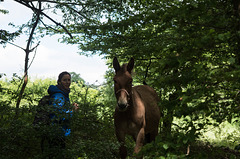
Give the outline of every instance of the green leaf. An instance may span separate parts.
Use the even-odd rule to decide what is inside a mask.
[[[234,64],[235,62],[235,58],[234,57],[230,57],[228,60],[229,65],[230,64]]]
[[[185,145],[188,141],[188,138],[187,138],[183,140],[183,142]]]
[[[168,144],[163,144],[163,147],[166,151],[169,147]]]

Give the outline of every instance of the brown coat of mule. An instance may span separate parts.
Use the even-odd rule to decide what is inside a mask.
[[[121,145],[119,149],[121,158],[125,159],[127,155],[127,151],[125,145],[124,147],[125,141],[125,135],[131,135],[136,142],[136,145],[134,149],[134,153],[138,154],[145,141],[150,142],[154,140],[158,133],[158,128],[160,117],[160,111],[158,105],[158,98],[157,94],[154,89],[146,85],[141,85],[132,87],[132,81],[131,72],[134,66],[134,60],[132,57],[128,64],[123,64],[123,66],[120,66],[116,56],[113,61],[113,66],[115,70],[114,83],[115,95],[117,99],[117,105],[115,111],[114,118],[115,130],[116,136]]]

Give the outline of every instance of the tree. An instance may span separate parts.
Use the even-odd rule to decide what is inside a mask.
[[[115,56],[118,56],[125,61],[130,57],[135,57],[137,64],[136,71],[138,82],[146,81],[158,90],[162,97],[167,112],[174,110],[174,116],[178,117],[196,114],[202,111],[208,116],[213,116],[220,121],[227,116],[230,117],[228,112],[233,112],[233,108],[237,103],[236,97],[239,85],[238,79],[239,55],[239,1],[219,1],[208,0],[194,1],[190,0],[178,1],[150,1],[116,1],[118,0],[108,1],[104,0],[96,2],[90,1],[81,1],[77,0],[67,1],[57,0],[59,1],[42,1],[38,3],[46,3],[45,8],[40,11],[40,15],[44,16],[53,22],[54,25],[46,25],[41,18],[41,23],[44,24],[41,30],[43,34],[66,33],[68,36],[63,35],[63,42],[74,44],[78,44],[83,54],[87,55],[92,54],[101,54],[110,59]],[[52,11],[59,15],[61,11],[63,24],[58,23],[44,13],[48,8],[55,7]],[[30,8],[34,11],[40,10],[32,6],[36,1],[15,1]],[[224,115],[222,116],[212,110],[222,110]],[[170,105],[169,99],[172,94],[171,98],[177,105]],[[190,102],[194,106],[188,106]]]
[[[171,130],[173,116],[179,118],[186,117],[190,117],[185,126],[178,125],[179,130],[186,130],[187,135],[195,134],[207,124],[210,124],[206,117],[210,117],[220,123],[226,118],[230,121],[233,116],[237,116],[235,107],[239,104],[239,61],[239,42],[240,36],[239,5],[239,1],[204,0],[196,1],[191,0],[177,1],[173,0],[149,1],[99,1],[99,7],[102,11],[98,23],[88,23],[87,26],[82,26],[74,19],[74,23],[67,26],[68,29],[80,34],[75,34],[73,40],[63,36],[63,41],[69,43],[78,43],[80,48],[87,53],[98,53],[104,55],[111,60],[115,56],[117,56],[125,61],[132,56],[136,59],[136,81],[141,83],[145,81],[156,89],[161,95],[162,100],[161,104],[164,108],[166,130]],[[196,125],[196,121],[202,122]]]
[[[78,74],[75,72],[70,72],[71,76],[71,81],[77,83],[78,82],[82,82],[83,85],[85,82],[83,78],[81,78],[80,74]]]
[[[73,0],[69,1],[60,0],[54,1],[39,1],[37,2],[47,4],[40,10],[32,5],[37,1],[18,0],[18,2],[33,10],[34,12],[39,11],[41,16],[46,18],[54,23],[51,25],[46,25],[41,17],[41,22],[40,33],[49,35],[58,33],[63,34],[62,42],[78,45],[81,52],[86,55],[97,54],[105,55],[110,61],[116,55],[125,62],[131,57],[135,57],[136,65],[135,70],[136,74],[134,79],[136,83],[146,82],[157,90],[162,99],[160,104],[164,111],[164,130],[174,135],[173,128],[177,132],[183,132],[185,135],[179,135],[179,141],[185,144],[189,144],[197,138],[200,130],[204,129],[205,125],[212,124],[208,119],[214,119],[215,122],[220,123],[226,119],[231,121],[232,117],[239,117],[237,106],[239,106],[239,92],[240,84],[239,79],[240,57],[240,20],[240,0],[227,1],[217,0],[184,0],[180,1],[172,0],[155,0],[141,1],[137,0],[125,1],[114,0],[88,1]],[[53,8],[53,13],[58,14],[62,13],[62,24],[60,24],[45,14],[45,10]],[[173,120],[175,118],[182,122],[178,123]],[[107,78],[111,77],[112,73],[110,71]]]
[[[0,37],[1,41],[0,43],[3,44],[10,41],[10,40],[14,40],[15,37],[21,35],[19,34],[25,33],[30,37],[27,41],[27,45],[25,49],[21,47],[16,44],[12,43],[11,44],[20,48],[25,51],[25,57],[24,74],[23,81],[18,97],[16,107],[19,108],[22,97],[27,84],[28,78],[28,70],[30,66],[29,61],[29,54],[34,51],[39,44],[40,42],[37,43],[36,46],[32,47],[33,43],[40,37],[42,37],[47,34],[49,32],[44,33],[41,31],[45,28],[47,31],[51,30],[55,33],[59,33],[66,32],[71,39],[73,37],[72,36],[66,28],[66,27],[56,20],[54,20],[53,16],[62,12],[64,13],[65,11],[64,7],[71,9],[79,15],[80,15],[85,18],[87,18],[87,17],[90,12],[86,12],[86,10],[82,9],[82,11],[77,11],[75,7],[80,7],[84,8],[84,4],[79,1],[78,2],[80,3],[78,3],[74,1],[67,1],[67,3],[64,1],[55,1],[27,0],[16,0],[14,1],[24,6],[27,8],[31,9],[33,12],[33,16],[27,24],[23,24],[22,26],[19,26],[19,30],[13,33],[9,33],[8,31],[4,30],[0,30],[1,35]],[[5,14],[8,12],[5,10],[0,10],[2,14],[3,13]],[[52,10],[52,14],[46,14],[46,12],[50,10],[51,12]],[[29,33],[24,31],[29,29],[32,31]],[[51,22],[52,23],[56,26],[51,26]],[[45,22],[46,21],[50,22],[50,24]]]

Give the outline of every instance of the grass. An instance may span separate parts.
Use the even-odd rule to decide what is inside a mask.
[[[199,140],[203,142],[208,143],[214,146],[221,147],[227,147],[231,149],[232,149],[236,148],[234,147],[240,144],[240,130],[239,126],[235,123],[230,123],[226,121],[217,126],[209,126],[202,134],[202,135]]]
[[[236,146],[240,145],[240,128],[238,124],[236,123],[230,123],[226,121],[217,126],[216,125],[208,126],[208,127],[202,134],[199,139],[195,144],[191,145],[190,150],[189,156],[186,158],[191,158],[198,159],[202,158],[211,159],[236,159],[240,158],[240,151],[238,150],[234,150]]]

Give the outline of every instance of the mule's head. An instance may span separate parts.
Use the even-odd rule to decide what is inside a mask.
[[[117,107],[119,111],[123,111],[127,110],[128,106],[130,105],[130,101],[132,94],[132,79],[131,72],[134,66],[134,60],[132,57],[130,60],[127,64],[123,64],[121,67],[120,65],[116,57],[115,57],[113,61],[113,66],[115,70],[115,75],[113,79],[114,81],[114,85],[115,95],[117,99]]]

